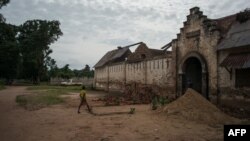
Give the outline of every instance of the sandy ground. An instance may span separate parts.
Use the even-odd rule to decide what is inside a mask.
[[[182,118],[174,117],[176,118],[171,118],[150,110],[150,105],[137,105],[113,106],[105,107],[94,101],[89,101],[90,104],[94,106],[94,112],[99,113],[103,113],[127,111],[132,107],[136,108],[135,114],[131,115],[127,114],[119,115],[97,116],[89,114],[83,107],[81,114],[77,114],[77,107],[79,103],[78,95],[76,94],[67,95],[68,98],[66,103],[49,107],[34,111],[29,111],[19,106],[15,102],[15,96],[23,94],[29,94],[25,87],[9,87],[6,89],[0,91],[0,140],[3,141],[78,141],[152,141],[196,141],[223,140],[223,125],[212,125],[200,124],[193,121],[189,121]],[[94,98],[102,95],[101,92],[88,92],[88,99]]]

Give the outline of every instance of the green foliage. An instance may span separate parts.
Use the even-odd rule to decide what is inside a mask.
[[[94,77],[94,71],[90,69],[89,65],[85,65],[85,68],[81,71],[83,71],[83,77],[89,77],[87,78],[91,77]]]
[[[1,13],[0,15],[0,78],[5,78],[7,83],[11,84],[13,79],[16,78],[28,79],[33,81],[33,83],[38,84],[41,79],[45,80],[49,78],[48,69],[52,70],[56,68],[56,64],[55,60],[51,59],[49,56],[52,52],[50,45],[58,40],[59,36],[63,34],[60,28],[60,21],[35,20],[29,20],[19,26],[10,25],[5,23],[5,19]],[[0,9],[4,6],[9,3],[9,0],[0,0]]]
[[[59,74],[60,77],[68,79],[73,77],[74,75],[73,71],[69,68],[69,64],[66,64],[65,66],[60,69]]]
[[[6,89],[5,88],[4,83],[0,80],[0,90]]]
[[[49,48],[51,44],[58,40],[59,36],[63,34],[60,29],[60,25],[59,21],[34,20],[31,20],[27,21],[19,27],[19,33],[18,40],[20,44],[21,52],[22,56],[23,76],[26,78],[32,78],[33,82],[35,83],[39,83],[42,76],[46,74],[47,68],[50,62],[51,64],[51,59],[49,56],[52,52],[53,51]]]
[[[17,70],[19,59],[20,59],[19,54],[19,48],[18,48],[15,36],[17,35],[17,27],[13,25],[5,23],[5,19],[1,13],[0,16],[0,78],[2,78],[6,79],[6,83],[9,84],[11,83],[13,78],[15,78],[17,74]],[[9,0],[0,0],[0,9],[4,6],[9,3]]]
[[[130,110],[129,114],[134,114],[135,112],[135,108],[130,108]]]
[[[16,34],[17,33],[15,31],[16,27],[12,25],[3,23],[0,23],[0,78],[5,78],[7,83],[11,81],[11,79],[15,78],[17,74],[18,67],[19,61],[20,60],[19,49],[15,38]]]
[[[16,96],[16,102],[21,106],[26,106],[28,102],[27,96],[23,95],[20,95]]]
[[[5,86],[0,84],[0,90],[6,89],[5,88]]]
[[[8,4],[10,1],[11,0],[0,0],[0,9],[4,6]]]
[[[45,90],[54,90],[58,92],[62,92],[64,94],[68,92],[79,92],[81,90],[81,86],[59,86],[43,85],[36,85],[38,86],[33,86],[26,88],[29,90],[34,90],[38,91]]]
[[[89,69],[91,68],[88,66],[90,65],[86,65],[84,69],[80,70],[75,70],[77,69],[72,70],[69,68],[69,64],[66,64],[64,67],[60,68],[58,68],[55,64],[54,66],[50,68],[49,73],[49,77],[60,77],[65,79],[69,79],[73,77],[94,77],[94,71]]]
[[[158,107],[158,101],[157,97],[154,97],[152,101],[152,110],[156,110]]]
[[[8,4],[9,2],[9,0],[0,0],[0,9],[4,6]],[[0,14],[0,23],[4,23],[5,21],[5,19],[1,13]]]
[[[51,105],[58,104],[64,102],[63,98],[59,97],[59,95],[57,94],[48,92],[48,93],[39,94],[25,95],[20,95],[16,97],[16,101],[19,105],[24,107],[29,110],[35,110]]]
[[[152,100],[151,105],[152,103],[152,110],[156,110],[159,106],[163,106],[169,103],[170,102],[168,98],[161,96],[155,96]]]
[[[160,105],[163,106],[169,103],[169,99],[168,99],[165,97],[160,97],[159,100]]]

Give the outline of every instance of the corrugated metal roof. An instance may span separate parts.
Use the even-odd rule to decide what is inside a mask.
[[[222,43],[219,44],[217,49],[220,50],[226,49],[239,47],[246,46],[250,45],[250,20],[247,20],[249,21],[243,23],[235,22],[231,27],[227,34],[227,37],[220,42]]]
[[[156,57],[165,55],[166,50],[165,52],[165,50],[161,50],[157,49],[148,48],[146,44],[142,43],[144,44],[140,44],[133,53],[129,55],[127,61],[130,63],[138,62],[142,61],[146,59],[150,59]],[[144,55],[145,55],[145,57],[141,57]]]
[[[165,54],[165,51],[164,50],[152,49],[149,48],[149,50],[151,53],[153,57],[163,55]]]
[[[220,66],[234,68],[250,68],[250,53],[246,53],[242,54],[231,54],[226,57],[220,65]]]
[[[116,59],[124,55],[129,49],[129,47],[123,47],[125,48],[118,49],[116,53],[115,53],[111,59],[112,60]]]
[[[109,62],[110,62],[121,57],[128,51],[130,51],[129,48],[130,47],[123,47],[125,48],[120,48],[107,52],[98,62],[94,67],[96,68],[97,67],[101,67],[108,63]]]

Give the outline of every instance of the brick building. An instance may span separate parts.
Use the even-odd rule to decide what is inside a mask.
[[[162,50],[152,49],[148,48],[144,43],[141,42],[133,45],[139,45],[133,53],[129,50],[130,45],[126,47],[120,47],[105,54],[95,66],[95,85],[97,89],[108,91],[119,91],[124,92],[127,85],[132,84],[136,84],[135,89],[141,87],[145,86],[149,87],[153,87],[159,91],[164,91],[170,93],[170,87],[173,91],[174,85],[172,78],[173,71],[171,70],[172,62],[171,52]]]
[[[174,95],[177,97],[183,94],[188,87],[191,87],[202,94],[205,97],[213,101],[225,96],[230,95],[249,93],[250,81],[250,14],[249,10],[225,17],[217,19],[210,19],[202,13],[197,6],[189,10],[191,11],[183,25],[184,24],[176,38],[162,48],[165,50],[158,50],[148,48],[144,43],[140,43],[136,50],[132,53],[128,47],[119,48],[109,52],[95,65],[95,83],[97,88],[108,90],[119,89],[117,90],[124,90],[127,83],[135,83],[147,85],[153,87],[157,86],[161,93]],[[170,48],[172,48],[172,52],[165,51]]]
[[[201,93],[205,97],[212,100],[217,100],[218,97],[229,94],[235,94],[235,92],[244,93],[250,85],[250,68],[250,60],[249,56],[250,42],[250,28],[249,11],[246,11],[218,19],[210,19],[201,12],[198,7],[190,8],[190,13],[187,17],[187,19],[184,23],[184,27],[180,29],[180,33],[176,35],[178,38],[171,41],[173,56],[173,62],[175,70],[176,90],[176,95],[182,95],[187,87],[191,87]],[[243,91],[242,88],[246,88]]]

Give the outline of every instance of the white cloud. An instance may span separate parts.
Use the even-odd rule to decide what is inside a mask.
[[[182,27],[187,15],[189,14],[189,9],[198,5],[205,15],[211,18],[217,18],[236,13],[250,6],[249,0],[241,0],[237,1],[233,0],[206,0],[139,0],[21,0],[11,0],[10,4],[2,9],[1,11],[6,18],[8,22],[19,25],[29,19],[36,19],[59,20],[61,23],[61,28],[64,34],[52,47],[54,51],[52,55],[57,61],[60,67],[68,63],[73,68],[80,68],[88,64],[92,66],[109,50],[116,48],[118,46],[122,46],[136,42],[141,41],[145,42],[150,47],[159,48],[173,39]]]

